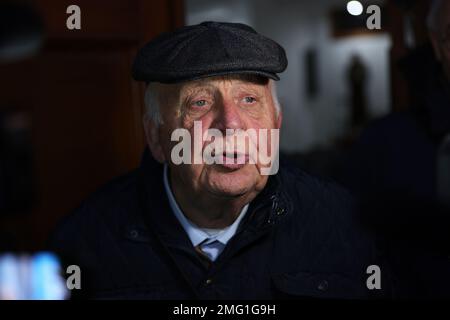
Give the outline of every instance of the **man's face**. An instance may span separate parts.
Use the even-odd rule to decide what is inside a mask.
[[[267,81],[249,81],[250,79],[235,77],[213,77],[174,85],[159,85],[162,123],[158,129],[158,143],[160,148],[152,148],[154,156],[161,161],[167,161],[170,167],[172,182],[182,184],[197,195],[208,193],[217,197],[231,198],[262,190],[267,181],[267,176],[260,174],[261,164],[258,160],[251,163],[248,144],[244,154],[236,149],[232,150],[227,149],[221,156],[224,164],[215,163],[211,164],[199,163],[174,165],[171,158],[171,150],[179,141],[171,141],[171,136],[174,130],[181,128],[188,130],[192,138],[191,149],[194,155],[194,140],[199,138],[195,136],[194,123],[201,124],[202,135],[209,129],[219,129],[223,134],[223,146],[226,147],[226,129],[242,130],[253,129],[257,132],[261,129],[279,129],[282,118],[277,114],[271,92],[271,83]],[[201,141],[201,147],[202,153],[210,142],[212,141]],[[241,164],[236,163],[238,158],[245,159],[245,163]]]
[[[436,23],[435,30],[431,32],[431,38],[436,58],[441,62],[445,75],[448,81],[450,81],[450,1],[445,0],[441,6],[440,11],[438,15]]]

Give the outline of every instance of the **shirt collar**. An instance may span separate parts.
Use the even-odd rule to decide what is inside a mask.
[[[203,242],[210,243],[216,240],[225,245],[233,237],[236,232],[240,222],[243,218],[248,210],[249,204],[245,205],[241,211],[237,219],[229,226],[225,228],[221,232],[216,235],[211,237],[204,231],[187,218],[182,212],[175,199],[170,187],[168,175],[168,166],[169,165],[165,164],[163,177],[165,190],[168,198],[171,209],[177,219],[180,223],[187,234],[193,245],[193,246],[197,246]]]

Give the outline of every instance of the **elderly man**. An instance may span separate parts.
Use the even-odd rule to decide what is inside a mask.
[[[277,134],[264,139],[258,134],[265,130],[277,133],[281,125],[282,116],[275,89],[275,81],[288,64],[282,46],[242,24],[207,22],[163,34],[150,42],[138,52],[133,68],[134,79],[148,83],[146,94],[147,113],[144,121],[149,150],[144,155],[140,168],[102,188],[59,226],[52,241],[53,247],[63,258],[65,263],[80,265],[83,284],[78,292],[89,298],[205,299],[336,298],[366,298],[385,285],[380,279],[386,270],[379,270],[372,239],[356,221],[354,205],[347,192],[331,182],[320,180],[301,171],[283,165],[277,170]],[[250,130],[257,132],[257,138],[248,134],[244,147],[239,149],[229,141]],[[203,154],[213,142],[222,142],[222,149],[216,143],[210,153],[214,161],[207,162],[199,153]],[[267,151],[269,162],[262,162],[263,149]],[[207,139],[210,132],[216,133],[215,139]],[[179,143],[187,143],[181,152]],[[257,145],[251,153],[250,144]]]

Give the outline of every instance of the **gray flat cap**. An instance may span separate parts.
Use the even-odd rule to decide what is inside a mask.
[[[267,77],[275,80],[279,80],[278,74],[287,68],[287,59],[284,49],[276,42],[259,34],[252,28],[244,24],[219,22],[204,22],[198,25],[183,27],[172,32],[164,33],[152,40],[139,50],[134,61],[132,69],[132,75],[135,80],[149,82],[173,83],[220,75],[235,74],[252,74]]]

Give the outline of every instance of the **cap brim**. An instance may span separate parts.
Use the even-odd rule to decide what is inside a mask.
[[[162,81],[155,81],[157,82],[171,84],[184,82],[197,80],[212,77],[228,75],[236,75],[240,74],[255,75],[265,77],[272,79],[277,81],[281,79],[276,75],[278,74],[263,71],[251,70],[235,70],[231,71],[226,71],[212,72],[204,74],[200,74],[192,76],[183,77],[179,77],[175,79],[169,79]],[[148,83],[154,81],[145,81]]]

